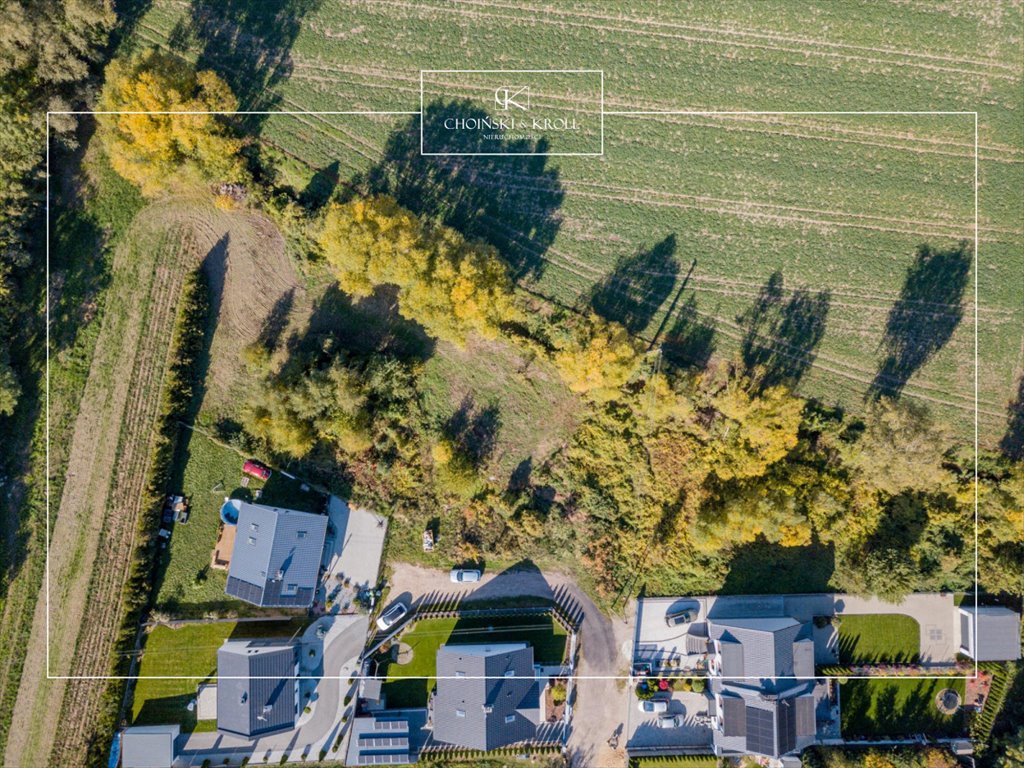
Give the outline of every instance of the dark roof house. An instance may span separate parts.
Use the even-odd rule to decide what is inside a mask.
[[[217,651],[217,727],[219,731],[246,737],[252,737],[294,728],[299,706],[298,647],[295,643],[277,640],[227,640]]]
[[[750,754],[773,758],[800,752],[816,740],[818,704],[827,709],[827,684],[815,679],[813,629],[810,623],[784,617],[733,618],[708,621],[708,632],[712,656],[709,667],[714,708],[712,723],[712,738],[716,754]]]
[[[437,689],[432,701],[433,738],[437,741],[476,750],[489,750],[534,739],[540,719],[540,685],[535,676],[532,648],[524,643],[496,643],[498,644],[444,645],[437,652]]]
[[[816,733],[816,713],[815,682],[809,682],[783,689],[781,693],[772,693],[747,687],[713,682],[716,706],[716,718],[719,727],[713,734],[716,750],[720,754],[753,754],[776,758],[788,753],[797,752],[815,742]]]
[[[327,516],[246,503],[242,502],[239,509],[236,535],[225,593],[262,607],[308,607],[313,601],[316,592],[328,522]]]
[[[961,605],[959,611],[961,642],[961,652],[979,662],[990,661],[1014,661],[1021,658],[1021,616],[1009,608],[1001,606],[987,606]]]
[[[717,672],[722,677],[733,678],[813,677],[815,671],[813,633],[812,626],[789,617],[745,618],[714,620],[708,622],[709,637],[716,652]]]

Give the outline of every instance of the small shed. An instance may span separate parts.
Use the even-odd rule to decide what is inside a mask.
[[[961,652],[979,662],[990,661],[1014,661],[1021,658],[1021,616],[1014,611],[1004,606],[985,606],[961,605],[959,609],[961,637]]]
[[[121,762],[122,768],[171,768],[176,756],[175,741],[180,734],[180,724],[168,725],[137,726],[125,728],[122,737]]]

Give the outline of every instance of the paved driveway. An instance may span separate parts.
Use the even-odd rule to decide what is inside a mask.
[[[485,573],[480,582],[473,584],[452,584],[447,572],[404,563],[394,564],[390,597],[414,605],[423,601],[430,602],[457,595],[467,604],[476,601],[529,596],[546,598],[574,606],[582,617],[579,636],[581,658],[577,673],[576,703],[572,721],[586,726],[571,729],[568,745],[574,766],[582,768],[616,768],[626,764],[623,735],[626,724],[629,655],[631,650],[633,605],[626,607],[627,620],[606,617],[568,574],[556,571],[541,571],[528,564],[496,573]],[[614,735],[618,735],[618,747],[611,747],[607,741]]]
[[[363,615],[324,616],[305,632],[302,639],[301,660],[303,674],[313,675],[300,683],[300,691],[313,690],[313,698],[310,702],[312,712],[308,715],[302,715],[295,730],[251,740],[217,733],[191,733],[179,738],[179,756],[174,763],[176,767],[201,765],[206,758],[219,765],[227,757],[237,763],[243,757],[252,756],[251,763],[280,760],[281,754],[288,754],[297,761],[305,751],[315,760],[321,749],[330,749],[342,726],[342,697],[347,693],[349,676],[357,670],[357,659],[364,646],[368,628],[368,619]],[[316,637],[316,625],[328,627],[327,635],[321,640]],[[308,650],[314,650],[315,655],[310,658]]]

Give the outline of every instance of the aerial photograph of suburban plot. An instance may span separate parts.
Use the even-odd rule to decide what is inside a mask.
[[[1024,2],[1017,0],[57,0],[0,0],[0,766],[10,768],[213,768],[217,766],[420,766],[436,768],[1024,768]]]

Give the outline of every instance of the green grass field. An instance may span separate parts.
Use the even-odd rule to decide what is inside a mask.
[[[224,622],[186,625],[178,628],[158,626],[147,634],[133,696],[132,725],[180,723],[184,730],[216,730],[216,721],[197,721],[195,712],[187,712],[186,705],[196,694],[199,683],[212,681],[216,674],[216,652],[225,640],[232,638],[271,637],[291,638],[299,635],[308,623],[304,618],[286,621]],[[187,679],[155,679],[161,676],[176,677]]]
[[[918,660],[920,651],[920,630],[918,622],[909,616],[894,614],[843,615],[839,630],[840,663],[847,664],[898,662],[908,663]]]
[[[857,679],[842,684],[840,690],[842,735],[846,738],[876,738],[906,736],[923,733],[935,736],[959,736],[965,734],[966,724],[963,714],[959,712],[951,716],[941,713],[935,706],[935,699],[939,692],[947,688],[955,689],[963,698],[965,690],[964,681],[959,679],[898,679]]]
[[[535,663],[556,665],[561,663],[565,654],[567,638],[565,630],[549,616],[502,616],[496,617],[435,618],[418,620],[410,630],[401,635],[399,640],[412,648],[413,656],[408,664],[388,663],[386,667],[386,682],[382,688],[390,707],[416,707],[425,706],[436,675],[436,652],[443,644],[524,641],[533,646]]]
[[[687,356],[699,360],[709,351],[732,356],[741,347],[746,328],[740,319],[775,270],[784,278],[778,308],[814,325],[818,343],[777,333],[779,357],[798,372],[800,391],[857,408],[880,368],[885,327],[920,242],[944,249],[974,235],[974,115],[708,115],[700,111],[977,111],[981,191],[978,262],[981,432],[985,444],[997,443],[1006,427],[1006,406],[1019,373],[1024,300],[1017,276],[1022,268],[1021,193],[987,196],[983,189],[1024,190],[1024,138],[1019,120],[1022,70],[1014,41],[1022,35],[1020,12],[996,12],[990,2],[957,14],[941,7],[901,8],[898,28],[888,23],[891,7],[821,5],[812,13],[795,1],[759,8],[683,3],[669,8],[644,0],[614,10],[595,2],[568,9],[542,3],[420,1],[395,4],[381,0],[360,0],[355,32],[349,8],[294,6],[284,26],[267,12],[236,17],[209,4],[154,3],[136,29],[139,44],[173,45],[226,75],[245,106],[284,110],[418,110],[420,68],[485,68],[494,65],[493,27],[501,25],[505,69],[547,61],[552,68],[602,68],[605,82],[605,156],[598,158],[554,157],[539,163],[471,163],[484,214],[473,221],[471,234],[496,242],[512,262],[529,265],[524,282],[553,301],[576,304],[614,273],[603,306],[648,337],[665,322],[666,335],[686,339],[701,330],[703,346]],[[922,335],[942,339],[899,373],[904,396],[932,405],[966,438],[973,424],[974,266],[958,285],[930,285],[930,293],[908,292],[906,308],[937,330]],[[396,129],[419,126],[410,116],[299,115],[266,118],[253,127],[288,159],[284,176],[301,189],[317,170],[344,181],[380,165]],[[501,190],[502,210],[487,209],[487,196]],[[623,112],[683,110],[688,114],[635,115]],[[807,297],[825,299],[809,317]],[[265,67],[267,50],[281,67]]]

